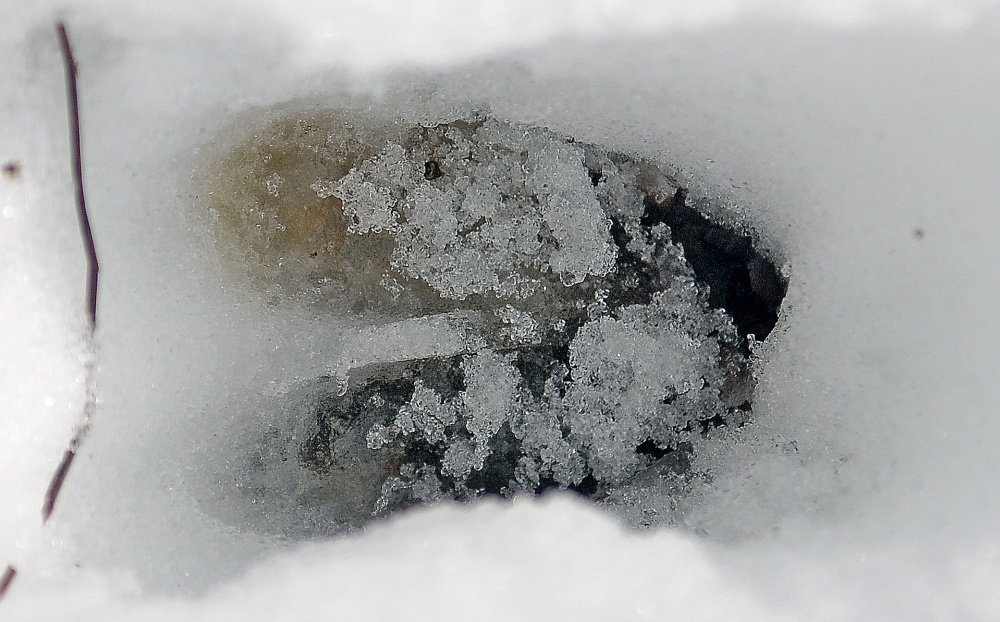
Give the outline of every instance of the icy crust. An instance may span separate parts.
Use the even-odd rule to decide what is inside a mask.
[[[505,495],[551,487],[580,487],[586,481],[591,494],[601,495],[653,465],[657,460],[639,448],[677,448],[701,422],[734,406],[719,389],[727,385],[719,364],[719,336],[734,343],[737,337],[722,313],[705,313],[698,305],[694,284],[659,293],[648,306],[635,305],[622,309],[619,317],[606,316],[584,323],[570,344],[568,362],[552,356],[545,371],[525,365],[525,353],[540,359],[538,351],[502,353],[487,350],[455,360],[464,388],[449,399],[417,377],[411,398],[388,425],[377,423],[367,433],[368,448],[378,451],[392,445],[417,459],[403,464],[400,475],[386,480],[377,510],[445,497],[463,499],[490,493]],[[548,376],[531,380],[544,382],[541,394],[531,392],[525,375]]]
[[[680,277],[667,289],[654,294],[649,304],[627,306],[583,322],[566,346],[530,345],[502,351],[486,348],[471,354],[369,365],[354,371],[349,389],[340,396],[334,378],[307,385],[285,399],[284,423],[271,429],[239,479],[239,487],[250,495],[265,524],[255,526],[286,533],[290,524],[300,531],[306,518],[322,533],[361,525],[372,517],[420,503],[445,499],[466,500],[489,494],[537,493],[550,488],[569,488],[616,506],[622,491],[671,469],[712,419],[739,416],[753,386],[745,366],[726,365],[723,349],[735,352],[739,338],[724,312],[708,310],[697,285],[688,277]]]
[[[589,276],[607,276],[616,258],[609,234],[610,223],[589,183],[581,147],[558,141],[545,131],[522,131],[493,119],[471,122],[423,128],[402,145],[390,144],[337,181],[317,180],[313,186],[319,195],[338,197],[349,220],[348,233],[356,235],[387,232],[395,237],[391,268],[411,278],[423,280],[445,299],[464,300],[474,294],[523,299],[536,291],[541,273],[552,272],[567,285],[579,283]]]
[[[274,300],[297,298],[318,302],[333,312],[381,314],[420,313],[480,305],[494,300],[517,301],[545,297],[552,285],[573,285],[611,273],[617,252],[610,235],[611,221],[588,177],[585,148],[545,130],[518,126],[485,116],[429,126],[406,126],[396,121],[357,120],[364,113],[344,110],[311,113],[292,120],[277,119],[210,165],[196,180],[204,207],[214,216],[219,242],[256,287],[271,294]]]
[[[368,324],[346,363],[331,364],[331,376],[304,384],[279,400],[263,438],[258,428],[248,433],[251,456],[230,469],[257,528],[284,533],[335,532],[416,503],[569,488],[607,504],[664,470],[683,476],[685,457],[706,428],[745,421],[753,388],[745,342],[724,310],[709,306],[709,297],[664,222],[649,218],[650,202],[662,212],[677,189],[653,166],[545,131],[482,116],[428,126],[390,123],[381,131],[344,122],[345,112],[328,112],[292,122],[276,122],[224,159],[207,183],[221,245],[244,249],[236,255],[255,284],[287,300],[304,300]]]

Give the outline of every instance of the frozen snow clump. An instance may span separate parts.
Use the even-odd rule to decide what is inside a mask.
[[[251,502],[258,529],[332,533],[415,503],[566,488],[612,504],[616,491],[654,473],[682,487],[693,440],[713,427],[746,423],[754,391],[746,336],[764,337],[773,325],[785,285],[774,266],[753,249],[748,237],[713,224],[685,204],[685,193],[654,165],[574,141],[555,133],[482,115],[425,125],[341,110],[282,116],[235,144],[198,173],[205,208],[212,211],[220,247],[255,288],[271,293],[270,301],[296,301],[369,326],[347,349],[375,349],[362,356],[346,351],[349,366],[331,361],[331,374],[299,386],[280,399],[266,431],[251,430],[256,449],[231,469],[232,485]]]

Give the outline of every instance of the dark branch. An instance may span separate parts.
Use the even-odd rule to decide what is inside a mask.
[[[8,565],[2,575],[0,575],[0,601],[4,598],[17,574],[16,568],[12,565]]]
[[[75,188],[77,212],[81,234],[86,251],[88,268],[86,309],[88,318],[88,338],[92,343],[97,323],[97,307],[99,264],[85,201],[77,78],[77,69],[65,24],[57,22],[56,27],[65,66],[67,85],[67,98],[69,122],[72,172]],[[96,398],[93,392],[93,365],[88,365],[86,374],[87,392],[83,415],[71,441],[47,489],[42,510],[43,522],[47,522],[53,512],[55,504],[79,447],[90,428],[90,423],[96,404]]]
[[[43,517],[43,522],[47,522],[53,512],[56,501],[76,454],[75,448],[76,440],[75,437],[70,448],[65,450],[62,460],[53,476],[45,495],[45,499],[42,511]]]
[[[70,125],[70,139],[72,171],[76,197],[76,203],[80,228],[87,256],[88,270],[86,307],[92,333],[96,327],[99,265],[86,205],[83,180],[83,172],[80,121],[77,82],[77,69],[71,46],[65,26],[62,22],[57,22],[57,29],[66,71],[68,112]]]

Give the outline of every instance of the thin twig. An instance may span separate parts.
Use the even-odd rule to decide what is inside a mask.
[[[75,187],[76,205],[81,235],[86,251],[88,268],[86,309],[88,320],[88,341],[92,344],[97,324],[97,308],[99,265],[86,205],[84,189],[79,107],[77,84],[77,68],[65,25],[58,21],[56,25],[66,72],[68,114],[69,118],[72,173]],[[87,365],[86,376],[87,393],[82,417],[46,492],[42,510],[43,522],[47,522],[53,512],[55,504],[78,449],[89,430],[96,405],[96,396],[94,392],[94,366],[92,361]]]
[[[0,575],[0,600],[2,600],[6,594],[15,578],[18,573],[13,565],[8,565],[2,575]]]
[[[53,512],[55,504],[62,486],[71,466],[76,454],[75,446],[78,438],[74,437],[70,444],[70,447],[65,450],[62,460],[59,465],[51,480],[45,495],[44,505],[42,510],[43,522],[47,522]]]
[[[56,26],[65,65],[67,85],[67,99],[70,127],[71,158],[73,179],[75,187],[77,209],[81,234],[86,249],[88,268],[87,291],[87,311],[90,322],[91,337],[96,327],[97,300],[98,290],[99,265],[86,205],[84,189],[80,121],[77,82],[77,68],[65,25],[59,21]]]

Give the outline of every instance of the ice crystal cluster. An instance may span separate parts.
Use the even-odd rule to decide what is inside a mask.
[[[744,417],[753,391],[746,349],[730,315],[709,305],[708,288],[700,284],[668,226],[650,214],[651,206],[668,211],[676,189],[655,166],[537,129],[483,115],[432,124],[360,121],[339,110],[275,121],[228,153],[202,182],[219,238],[257,288],[360,323],[362,337],[346,343],[348,363],[283,395],[255,450],[235,476],[238,488],[270,517],[302,514],[334,531],[419,502],[570,488],[600,501],[646,472],[677,461],[706,427]]]

